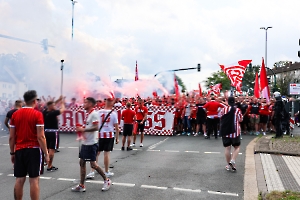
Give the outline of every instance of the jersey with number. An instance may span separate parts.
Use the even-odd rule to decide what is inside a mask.
[[[136,120],[143,120],[146,113],[148,113],[148,111],[147,107],[143,106],[140,107],[139,104],[138,107],[137,105],[135,109],[136,115]]]
[[[100,119],[99,128],[100,128],[104,121],[105,120],[105,122],[100,132],[99,133],[99,138],[113,138],[114,136],[114,128],[115,124],[118,124],[118,118],[116,112],[113,111],[106,120],[105,119],[106,117],[110,112],[112,110],[102,109],[99,112]]]

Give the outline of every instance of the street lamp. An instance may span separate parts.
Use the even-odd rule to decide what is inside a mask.
[[[271,27],[261,27],[259,28],[265,30],[266,34],[265,47],[265,65],[267,68],[267,31],[269,28],[273,28]]]
[[[72,4],[72,41],[73,39],[73,35],[74,21],[74,6],[76,2],[77,4],[77,1],[71,0]]]

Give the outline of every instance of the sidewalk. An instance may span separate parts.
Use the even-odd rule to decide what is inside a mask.
[[[272,135],[268,135],[260,138],[256,138],[247,146],[246,157],[245,169],[244,190],[244,199],[257,199],[259,193],[265,194],[275,190],[279,191],[283,191],[288,190],[300,192],[300,152],[280,152],[272,150],[271,145]],[[300,128],[296,127],[292,133],[296,136],[300,136]],[[257,190],[255,187],[256,184]],[[253,163],[255,164],[253,167]]]

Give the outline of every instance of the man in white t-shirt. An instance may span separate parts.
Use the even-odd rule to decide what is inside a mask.
[[[90,161],[91,167],[97,171],[102,177],[104,181],[104,185],[103,186],[102,191],[108,190],[111,185],[111,180],[107,178],[107,177],[103,171],[96,162],[96,159],[98,147],[97,135],[98,135],[99,116],[97,112],[93,109],[96,103],[96,99],[89,97],[84,100],[84,108],[87,112],[87,115],[85,119],[85,125],[81,127],[76,127],[76,132],[82,132],[84,140],[82,142],[79,158],[80,158],[80,184],[72,189],[72,191],[77,192],[85,192],[84,182],[86,174],[86,161]]]
[[[108,171],[110,158],[109,159],[110,153],[113,149],[115,136],[116,138],[116,144],[120,143],[119,142],[119,133],[118,118],[116,112],[111,112],[114,105],[114,99],[109,97],[106,101],[105,107],[98,112],[100,117],[99,129],[103,123],[103,126],[99,133],[99,148],[98,150],[100,155],[100,152],[104,151],[104,158],[105,174],[108,178],[114,175],[114,173]]]

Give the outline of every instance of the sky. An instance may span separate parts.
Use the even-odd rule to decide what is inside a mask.
[[[94,87],[94,85],[85,83],[87,73],[92,72],[108,82],[118,79],[134,79],[135,73],[135,64],[137,60],[140,79],[151,80],[156,73],[175,69],[196,67],[199,62],[201,66],[201,72],[194,70],[176,73],[183,81],[189,90],[197,89],[199,81],[204,88],[204,82],[208,76],[220,69],[218,63],[227,65],[243,59],[253,59],[253,65],[260,65],[265,53],[265,31],[259,28],[269,26],[274,27],[268,30],[268,50],[267,63],[270,68],[275,62],[283,60],[298,61],[297,53],[300,48],[298,41],[300,37],[300,28],[299,24],[300,14],[299,10],[300,0],[290,0],[286,1],[278,0],[215,0],[211,1],[203,0],[149,0],[145,1],[135,0],[78,0],[74,8],[74,39],[71,38],[72,3],[68,0],[30,0],[26,1],[8,0],[0,0],[0,34],[11,36],[37,42],[47,38],[49,44],[56,48],[49,48],[49,53],[45,54],[40,46],[7,39],[0,38],[0,54],[15,54],[20,52],[26,55],[33,64],[27,69],[32,75],[30,79],[36,81],[38,87],[45,84],[45,91],[58,94],[60,85],[60,60],[64,58],[64,87],[68,90],[72,90],[76,87]]]

